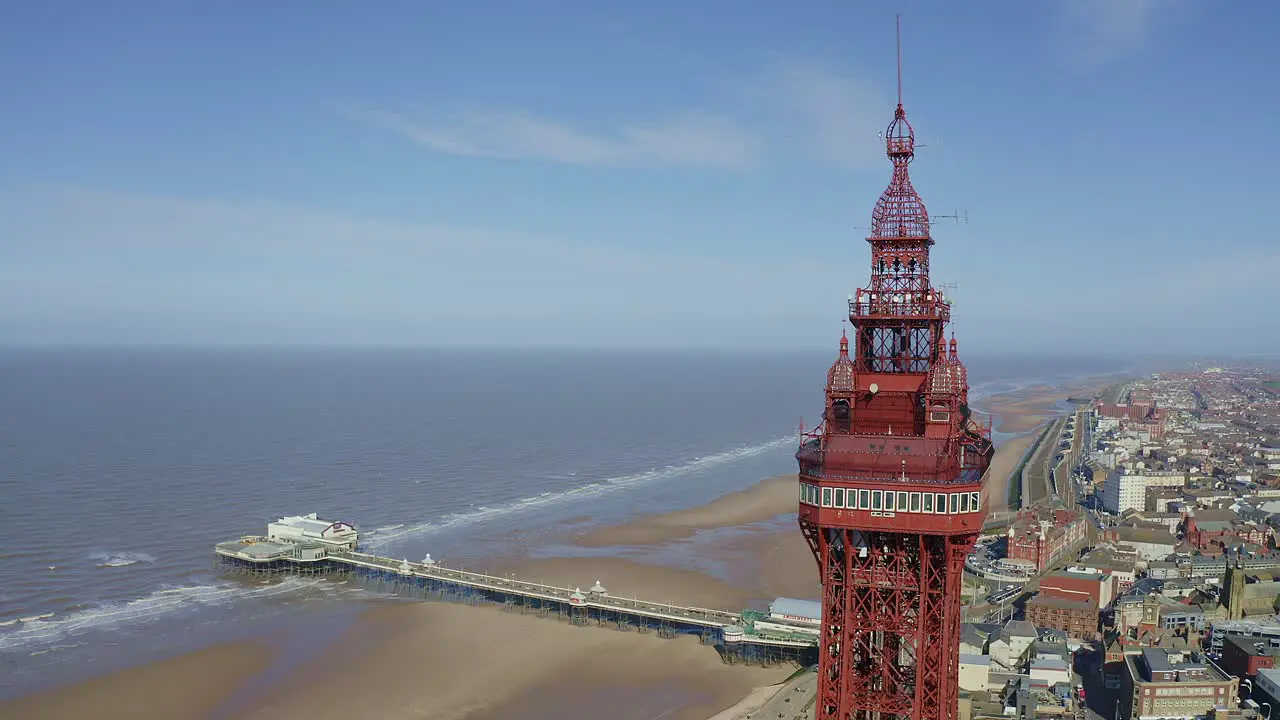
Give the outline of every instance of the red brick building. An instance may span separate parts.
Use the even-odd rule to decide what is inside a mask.
[[[1042,572],[1068,556],[1076,548],[1084,542],[1086,521],[1080,513],[1059,508],[1051,508],[1044,506],[1034,506],[1020,511],[1008,531],[1006,556],[1010,559],[1024,560],[1033,563],[1038,571]]]
[[[1165,415],[1162,408],[1156,407],[1153,400],[1139,398],[1134,396],[1128,404],[1097,403],[1096,410],[1100,416],[1119,419],[1125,428],[1137,431],[1148,431],[1153,439],[1164,437]]]
[[[1028,601],[1025,607],[1026,619],[1038,627],[1052,628],[1062,631],[1075,638],[1092,640],[1098,635],[1099,607],[1092,599],[1080,601],[1063,599],[1059,597],[1049,596],[1042,591]]]
[[[1104,608],[1110,605],[1115,595],[1115,582],[1112,576],[1100,573],[1059,572],[1048,573],[1040,581],[1040,595],[1076,602],[1091,601],[1096,608]]]
[[[1249,543],[1265,547],[1270,533],[1270,529],[1253,521],[1242,521],[1235,512],[1229,509],[1196,511],[1187,515],[1181,525],[1186,541],[1202,552],[1225,547],[1237,547],[1243,543]]]
[[[1230,674],[1242,678],[1255,676],[1258,670],[1275,667],[1275,657],[1280,654],[1280,639],[1271,639],[1263,637],[1237,636],[1226,636],[1219,665]]]

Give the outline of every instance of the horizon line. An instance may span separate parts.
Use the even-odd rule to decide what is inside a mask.
[[[827,348],[761,345],[625,344],[510,344],[488,343],[363,343],[337,342],[213,342],[0,342],[0,350],[369,350],[492,351],[724,351],[800,355],[823,354]],[[1280,353],[1252,352],[1206,354],[1172,350],[1167,351],[1116,352],[1094,354],[1075,351],[1002,351],[972,353],[968,356],[988,359],[994,356],[1111,359],[1117,360],[1166,358],[1170,359],[1220,362],[1228,360],[1280,360]]]

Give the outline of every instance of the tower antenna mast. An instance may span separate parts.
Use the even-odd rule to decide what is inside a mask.
[[[896,27],[896,48],[897,70],[897,102],[900,107],[902,104],[902,60],[901,37],[901,15],[895,15]]]

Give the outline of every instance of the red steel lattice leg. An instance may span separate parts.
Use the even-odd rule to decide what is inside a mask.
[[[825,720],[865,719],[870,720],[953,720],[958,696],[958,649],[961,620],[959,602],[964,560],[974,538],[949,539],[939,536],[812,528],[823,580],[823,630],[819,663],[819,689],[815,717]]]

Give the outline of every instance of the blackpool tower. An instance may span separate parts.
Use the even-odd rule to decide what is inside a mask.
[[[797,454],[800,488],[799,525],[816,559],[823,591],[816,718],[845,720],[952,720],[957,716],[959,647],[963,567],[986,518],[980,484],[993,454],[989,427],[970,414],[966,368],[958,357],[956,340],[944,337],[952,305],[930,282],[931,224],[924,203],[912,185],[908,169],[914,157],[914,134],[901,101],[901,53],[899,48],[898,105],[884,137],[893,177],[872,212],[870,282],[848,301],[852,337],[841,337],[838,357],[828,373],[823,422],[804,436]]]

